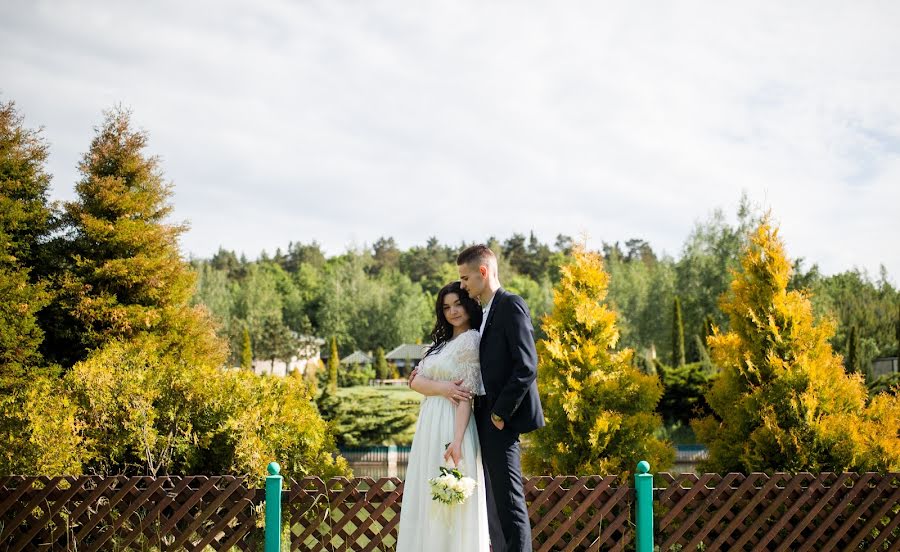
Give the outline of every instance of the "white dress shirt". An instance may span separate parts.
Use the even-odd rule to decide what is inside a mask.
[[[479,332],[482,336],[486,325],[488,317],[493,300],[496,295],[496,290],[486,305],[482,308],[483,316]]]

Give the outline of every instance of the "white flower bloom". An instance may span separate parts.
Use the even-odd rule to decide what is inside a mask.
[[[477,483],[471,478],[463,476],[458,477],[452,472],[442,469],[442,473],[438,476],[428,480],[432,491],[432,499],[448,505],[463,504],[473,493]]]

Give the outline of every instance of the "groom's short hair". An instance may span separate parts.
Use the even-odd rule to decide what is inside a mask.
[[[497,259],[495,254],[490,248],[483,244],[479,244],[468,247],[460,252],[457,258],[457,265],[462,265],[479,266],[484,265],[493,268],[496,273],[497,269]]]

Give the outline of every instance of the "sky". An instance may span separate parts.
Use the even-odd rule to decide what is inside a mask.
[[[896,284],[900,261],[900,1],[625,2],[508,0],[403,1],[84,1],[4,0],[0,5],[0,101],[14,100],[29,127],[41,127],[51,149],[52,199],[72,200],[78,164],[106,110],[118,104],[133,109],[133,121],[150,134],[149,153],[159,156],[166,179],[174,184],[174,220],[190,222],[181,244],[185,256],[210,257],[220,246],[255,257],[293,242],[318,241],[331,254],[369,245],[382,236],[393,236],[402,248],[423,244],[431,235],[450,245],[531,232],[550,244],[558,234],[587,235],[589,247],[638,237],[676,258],[693,226],[719,207],[733,220],[742,193],[775,217],[791,257],[802,257],[828,275],[857,267],[877,277],[882,264]]]

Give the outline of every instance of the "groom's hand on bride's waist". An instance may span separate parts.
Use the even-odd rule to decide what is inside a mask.
[[[408,380],[409,385],[412,389],[414,379],[419,378],[428,382],[427,387],[416,389],[426,395],[437,396],[442,396],[448,399],[454,406],[458,405],[460,401],[467,401],[472,398],[472,394],[462,387],[463,380],[459,380],[450,382],[430,380],[424,376],[418,376],[418,367],[410,373]]]
[[[467,401],[471,399],[472,395],[462,387],[463,379],[451,382],[439,382],[441,387],[439,394],[448,399],[455,407],[462,401]]]

